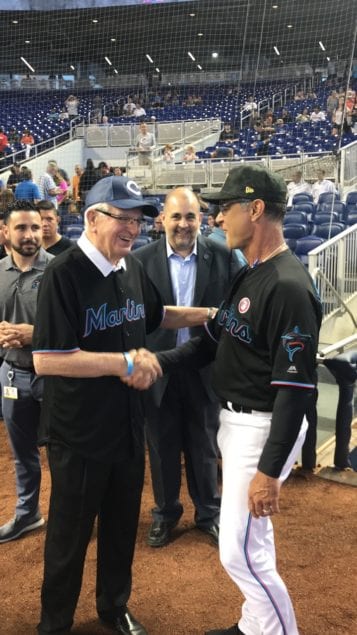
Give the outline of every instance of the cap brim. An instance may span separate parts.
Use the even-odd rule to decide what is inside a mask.
[[[207,194],[201,193],[200,196],[201,199],[208,202],[215,202],[217,203],[231,200],[235,200],[239,198],[239,194],[234,197],[226,195],[221,191],[219,192],[208,192]]]
[[[138,208],[142,209],[144,215],[149,216],[153,218],[159,215],[160,211],[158,206],[153,199],[145,198],[147,199],[123,199],[114,201],[110,201],[110,205],[111,205],[120,209],[124,209],[128,210]]]

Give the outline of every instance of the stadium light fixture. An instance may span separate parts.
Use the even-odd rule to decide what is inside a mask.
[[[150,55],[148,54],[146,54],[146,58],[147,58],[149,62],[153,64],[153,61]]]
[[[114,73],[117,74],[118,74],[118,71],[115,67],[114,69]]]
[[[189,17],[195,17],[195,15],[197,14],[193,13],[188,14],[191,16]]]
[[[74,72],[75,68],[73,65],[70,65],[70,67]]]
[[[195,61],[195,58],[191,52],[189,50],[188,55],[193,61]]]
[[[25,44],[30,44],[30,40],[25,40]]]
[[[198,63],[197,67],[199,70],[203,70],[201,65],[199,64]]]
[[[202,31],[201,33],[200,31],[197,35],[198,37],[202,37],[203,35]]]
[[[35,70],[34,69],[24,57],[20,57],[21,61],[34,73],[35,73]]]
[[[327,56],[326,59],[329,63],[330,61],[330,57]]]
[[[155,69],[157,73],[160,73],[160,70],[157,66]]]
[[[14,24],[18,24],[18,20],[12,20],[13,25]]]
[[[99,23],[98,22],[98,19],[92,19],[92,23],[95,24]]]
[[[273,47],[275,52],[277,56],[280,56],[280,53],[277,47],[275,46]]]
[[[278,9],[278,5],[276,4],[274,5],[272,5],[272,9]]]
[[[110,42],[111,41],[112,42],[116,42],[116,38],[111,38]]]
[[[109,66],[112,66],[112,62],[110,60],[106,55],[105,58],[105,59]]]
[[[322,50],[323,51],[325,51],[326,50],[324,45],[323,45],[322,41],[319,41],[319,45]]]
[[[219,55],[217,52],[213,52],[212,54],[212,58],[217,59]]]
[[[291,28],[294,26],[292,24],[288,24],[287,27],[287,28]]]

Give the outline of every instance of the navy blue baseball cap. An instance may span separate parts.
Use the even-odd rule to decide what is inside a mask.
[[[87,194],[85,204],[86,208],[102,203],[106,203],[123,210],[128,210],[136,208],[141,208],[144,215],[155,217],[159,215],[159,201],[154,198],[144,198],[140,188],[136,182],[126,177],[120,176],[108,176],[99,180],[91,189]]]

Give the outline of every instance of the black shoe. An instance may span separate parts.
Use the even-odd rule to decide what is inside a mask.
[[[212,525],[202,526],[197,525],[197,529],[198,529],[209,536],[216,546],[218,546],[219,542],[219,526],[215,523],[210,524]]]
[[[16,539],[25,533],[36,529],[44,525],[44,519],[38,514],[31,516],[25,516],[17,517],[15,516],[12,520],[0,527],[0,543],[4,543]]]
[[[231,627],[227,629],[220,629],[212,630],[205,632],[205,635],[244,635],[242,631],[239,628],[237,624],[236,624]]]
[[[167,544],[170,540],[171,534],[172,529],[177,525],[177,522],[161,521],[153,521],[148,534],[147,544],[152,547],[162,547]]]
[[[112,627],[112,629],[116,631],[122,635],[148,635],[146,630],[142,624],[141,625],[127,609],[123,614],[113,619],[106,619],[102,617],[101,621],[105,624]]]

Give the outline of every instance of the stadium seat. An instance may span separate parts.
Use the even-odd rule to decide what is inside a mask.
[[[294,195],[292,201],[293,205],[295,205],[299,203],[308,202],[310,201],[311,203],[313,200],[312,195],[308,193],[303,192]]]
[[[347,212],[346,217],[346,221],[345,221],[347,226],[351,226],[355,224],[357,224],[357,211],[353,211],[351,212]]]
[[[314,249],[319,246],[324,242],[324,238],[314,235],[310,235],[296,240],[295,251],[295,255],[298,256],[301,261],[304,265],[308,265],[308,253]]]
[[[339,220],[338,214],[335,212],[316,212],[315,217],[314,215],[313,221],[315,225],[324,224],[326,224],[332,222],[338,222]]]
[[[140,235],[135,240],[132,247],[132,250],[135,250],[148,244],[152,241],[151,237],[150,236]]]
[[[332,223],[325,223],[317,225],[314,225],[311,234],[322,238],[326,240],[332,238],[340,233],[345,229],[345,224],[337,222]]]
[[[83,231],[83,225],[67,225],[62,235],[76,243],[78,239],[79,239]]]
[[[290,224],[286,224],[283,226],[283,230],[284,238],[289,238],[298,239],[303,237],[307,235],[308,233],[308,228],[306,224],[298,223],[292,223]]]
[[[289,248],[292,252],[295,252],[296,244],[297,240],[293,238],[286,238],[285,236],[285,242]]]
[[[311,217],[315,214],[316,208],[313,202],[311,201],[302,201],[293,205],[293,206],[290,211],[296,212],[300,211],[306,213]]]
[[[348,193],[346,199],[346,206],[353,205],[357,205],[357,191],[352,191]]]
[[[287,212],[284,218],[284,224],[299,223],[305,224],[307,225],[308,220],[306,212],[302,211],[294,211],[296,210]]]
[[[319,195],[318,202],[318,204],[325,203],[330,203],[334,201],[340,200],[340,196],[339,193],[329,192],[324,192]]]

